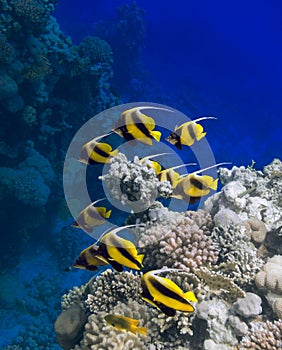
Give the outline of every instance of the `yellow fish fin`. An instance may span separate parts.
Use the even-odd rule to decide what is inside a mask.
[[[157,131],[151,131],[150,133],[153,138],[157,141],[159,142],[161,138],[161,132]]]
[[[143,268],[143,260],[145,255],[143,254],[139,254],[138,256],[137,254],[137,259],[136,259],[140,264]]]
[[[147,328],[145,327],[137,327],[136,330],[137,331],[142,334],[145,335],[147,335]]]
[[[111,156],[113,157],[117,155],[119,151],[118,150],[117,148],[116,150],[114,150],[111,152],[110,153]]]
[[[109,211],[105,212],[104,218],[109,218],[111,214],[112,210],[107,210]]]
[[[142,300],[143,300],[147,302],[154,307],[158,308],[158,306],[151,300],[145,297],[141,296]]]
[[[218,189],[217,188],[218,183],[218,179],[214,179],[213,177],[207,175],[204,175],[200,177],[202,178],[200,179],[204,180],[204,184],[208,187],[214,190]]]
[[[203,138],[206,134],[206,132],[204,132],[204,127],[203,129],[202,125],[195,123],[195,125],[194,129],[196,138],[198,141]]]
[[[105,207],[95,207],[95,211],[103,217],[105,217],[106,209]]]
[[[189,301],[194,302],[198,302],[198,300],[193,292],[194,291],[189,291],[185,293],[184,292],[184,297]]]
[[[152,161],[153,165],[152,167],[155,171],[157,175],[160,171],[161,173],[162,166],[157,162]]]

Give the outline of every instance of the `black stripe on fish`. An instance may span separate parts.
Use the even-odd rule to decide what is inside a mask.
[[[115,270],[119,272],[122,272],[123,270],[123,266],[111,258],[108,253],[106,244],[102,243],[101,242],[98,249],[99,255],[103,256],[114,269]]]
[[[108,158],[110,155],[101,149],[100,149],[98,144],[94,146],[93,151],[94,152],[101,156],[105,158]]]
[[[197,202],[201,197],[189,197],[189,204],[193,204]]]
[[[113,235],[112,238],[112,245],[116,247],[117,249],[125,258],[134,263],[135,263],[141,270],[142,266],[139,262],[140,261],[135,260],[133,256],[124,248],[120,247],[119,244],[118,239],[117,241]]]
[[[177,148],[177,149],[181,150],[182,149],[181,138],[180,140],[180,135],[175,132],[172,132],[169,137],[174,140],[174,144]]]
[[[141,284],[142,290],[141,297],[142,297],[149,300],[154,304],[164,313],[168,316],[172,317],[175,316],[176,312],[176,310],[172,308],[170,308],[163,304],[157,301],[154,301],[154,299],[151,295],[144,281],[142,280],[141,279]]]
[[[194,132],[193,123],[189,124],[188,124],[187,128],[188,132],[193,140],[197,139],[196,138],[196,136]]]
[[[148,277],[149,282],[150,282],[155,289],[163,295],[169,298],[171,298],[183,303],[191,305],[187,300],[180,296],[176,293],[170,290],[164,286],[153,277]]]
[[[133,122],[140,131],[146,136],[150,138],[153,138],[150,133],[146,126],[145,125],[139,117],[137,111],[135,111],[131,114],[132,120]]]
[[[190,181],[191,184],[195,187],[201,190],[208,189],[207,186],[206,186],[201,182],[198,180],[194,178],[191,178]]]

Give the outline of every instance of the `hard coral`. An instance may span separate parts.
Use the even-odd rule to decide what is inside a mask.
[[[220,261],[233,265],[233,267],[229,273],[229,277],[236,278],[236,282],[240,284],[246,283],[250,283],[263,264],[263,260],[259,258],[255,247],[250,241],[250,237],[246,233],[246,227],[241,225],[228,225],[230,226],[223,227],[219,226],[214,228],[211,237],[213,243],[219,251]]]
[[[110,191],[112,197],[119,202],[125,205],[135,212],[143,211],[150,207],[153,204],[157,197],[167,197],[171,192],[171,185],[167,182],[160,182],[157,178],[155,171],[140,163],[138,157],[135,157],[133,162],[128,161],[125,155],[120,152],[116,157],[112,158],[109,172],[101,177]]]
[[[144,264],[147,269],[156,269],[164,266],[172,268],[179,268],[188,271],[195,269],[201,266],[216,263],[218,256],[218,252],[209,235],[210,232],[209,215],[203,216],[201,211],[193,213],[191,211],[184,214],[175,214],[175,221],[169,222],[164,225],[160,223],[144,229],[140,228],[141,233],[138,245],[144,250],[145,255]]]
[[[105,63],[111,65],[113,62],[112,51],[110,46],[106,41],[101,39],[98,37],[92,37],[88,36],[83,39],[79,46],[79,53],[81,54],[82,58],[84,58],[88,59],[89,63],[92,64],[102,63],[105,64]]]
[[[252,329],[247,336],[244,337],[237,348],[239,350],[251,349],[252,350],[277,350],[282,348],[282,321],[281,319],[272,322],[268,321],[264,322],[251,322]]]
[[[29,22],[34,24],[38,24],[51,13],[54,9],[54,5],[55,1],[53,0],[47,2],[40,0],[11,0],[10,2],[16,14],[19,18],[19,20],[21,20]]]

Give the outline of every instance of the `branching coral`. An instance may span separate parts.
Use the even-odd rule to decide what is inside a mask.
[[[250,237],[246,233],[246,227],[239,225],[230,225],[226,227],[214,227],[211,237],[213,242],[218,249],[220,260],[229,264],[232,264],[233,269],[229,271],[228,276],[236,279],[236,282],[240,284],[251,282],[256,274],[263,264],[263,260],[258,257],[255,246],[250,241]]]
[[[268,321],[264,322],[252,322],[251,325],[252,328],[248,335],[244,337],[237,348],[239,350],[251,349],[252,350],[277,350],[282,348],[282,320],[281,319],[272,322]]]

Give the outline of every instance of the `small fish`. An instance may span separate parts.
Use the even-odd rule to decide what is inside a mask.
[[[173,188],[175,187],[180,179],[180,174],[174,170],[185,166],[194,165],[196,165],[196,163],[186,163],[188,164],[184,164],[166,169],[163,170],[157,173],[157,176],[160,182],[167,181],[169,181]]]
[[[189,146],[193,145],[195,141],[198,141],[202,139],[206,134],[206,133],[201,125],[196,123],[202,120],[211,119],[218,119],[214,117],[199,117],[198,119],[183,123],[182,125],[178,126],[176,126],[174,132],[173,132],[166,138],[166,142],[167,141],[174,145],[180,150],[181,150],[183,145]]]
[[[79,161],[88,165],[89,164],[94,165],[92,164],[103,163],[109,163],[111,158],[117,155],[118,154],[118,150],[112,150],[112,148],[108,143],[98,142],[98,140],[102,138],[111,134],[112,133],[108,133],[108,134],[101,135],[95,138],[83,145],[78,161]]]
[[[144,287],[145,284],[145,293],[143,289],[144,295],[140,295],[144,298],[151,301],[151,304],[155,304],[158,308],[160,304],[161,304],[167,307],[169,313],[173,309],[185,312],[193,312],[196,310],[192,304],[198,301],[193,292],[191,291],[183,292],[179,286],[172,281],[170,279],[158,276],[159,273],[170,271],[180,271],[177,269],[163,269],[161,270],[156,270],[150,271],[144,274],[141,279]]]
[[[108,264],[108,263],[103,257],[99,255],[98,251],[98,247],[95,244],[88,247],[81,252],[72,267],[86,270],[95,271],[97,270],[99,266],[103,266]]]
[[[95,207],[95,204],[107,198],[103,198],[98,200],[97,200],[92,203],[82,210],[79,214],[76,221],[71,225],[74,227],[83,229],[89,233],[91,233],[93,229],[93,227],[102,225],[107,221],[103,219],[107,219],[110,217],[112,210],[108,210],[104,207]]]
[[[140,159],[140,163],[143,165],[145,165],[149,168],[150,168],[154,169],[156,174],[158,174],[162,169],[162,165],[159,163],[155,161],[151,160],[151,158],[153,158],[164,155],[173,154],[171,153],[158,153],[160,154],[155,154],[144,157]]]
[[[172,112],[171,110],[159,107],[147,106],[138,106],[122,112],[116,125],[115,129],[112,130],[128,141],[133,140],[137,140],[145,144],[149,145],[153,145],[153,139],[160,141],[161,136],[161,132],[157,131],[154,131],[155,125],[154,119],[140,112],[145,109],[150,109],[163,110]]]
[[[183,176],[181,176],[176,185],[171,196],[171,197],[187,201],[189,203],[193,204],[202,197],[210,193],[210,190],[216,190],[218,183],[218,179],[214,179],[213,177],[206,175],[197,175],[198,173],[203,172],[212,168],[218,166],[225,164],[231,164],[225,162],[223,163],[219,163],[204,169],[199,170],[190,174]]]
[[[137,250],[134,244],[130,241],[126,239],[119,237],[116,233],[128,227],[132,227],[137,225],[125,225],[127,226],[119,227],[105,234],[104,232],[99,240],[100,242],[98,252],[114,269],[120,272],[123,271],[123,266],[135,270],[139,270],[144,267],[142,263],[144,256],[143,254],[138,254]]]
[[[109,314],[107,315],[106,315],[104,319],[105,319],[107,323],[119,330],[124,330],[129,331],[135,334],[138,332],[144,335],[147,335],[147,328],[145,327],[138,327],[139,321],[139,320],[134,319],[119,315]]]

